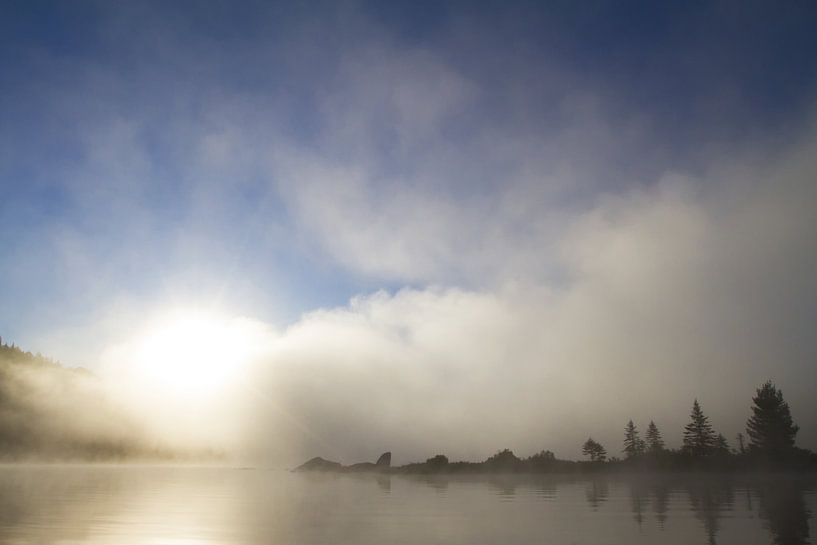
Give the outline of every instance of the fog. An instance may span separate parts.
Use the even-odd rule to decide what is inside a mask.
[[[814,317],[817,220],[812,212],[815,138],[809,131],[797,143],[762,164],[733,161],[712,167],[699,179],[668,174],[649,188],[600,197],[592,209],[564,218],[563,234],[555,240],[541,240],[559,272],[555,280],[536,280],[536,264],[497,279],[495,269],[482,273],[481,262],[524,261],[531,250],[515,245],[513,237],[486,240],[470,272],[488,279],[480,289],[434,286],[372,292],[355,297],[347,305],[308,312],[285,328],[244,317],[255,348],[245,378],[221,393],[192,405],[183,397],[152,398],[143,414],[162,424],[168,441],[185,437],[228,445],[238,457],[289,467],[317,455],[348,462],[372,459],[390,449],[398,463],[420,460],[439,452],[453,459],[483,459],[502,447],[525,456],[546,448],[565,458],[579,458],[581,443],[591,434],[616,455],[626,422],[632,418],[642,430],[654,419],[672,447],[677,447],[694,398],[729,441],[744,430],[754,389],[770,378],[782,389],[801,428],[798,445],[815,448],[815,342],[808,328]],[[423,240],[433,234],[398,229],[382,236],[404,252],[406,263],[423,262]],[[470,260],[444,225],[438,238],[449,246],[434,263],[466,268]],[[354,214],[334,227],[337,240],[367,228]],[[403,202],[404,214],[422,213]],[[457,228],[472,233],[467,222]]]
[[[652,419],[675,448],[695,397],[714,426],[731,441],[745,426],[754,389],[770,378],[781,388],[801,429],[798,444],[817,449],[817,338],[817,244],[817,133],[810,71],[796,65],[774,80],[756,59],[753,35],[706,24],[683,22],[656,47],[627,42],[625,49],[584,51],[587,36],[566,36],[560,19],[522,8],[446,14],[425,34],[414,35],[352,2],[316,18],[310,10],[249,7],[237,14],[215,3],[189,21],[171,6],[89,6],[92,44],[63,52],[22,42],[11,82],[0,143],[10,181],[0,222],[4,246],[0,283],[9,311],[0,324],[17,343],[95,372],[98,386],[151,442],[179,449],[217,449],[254,462],[289,467],[317,455],[349,463],[392,451],[396,465],[444,452],[452,459],[482,459],[504,447],[526,456],[544,449],[575,459],[589,434],[616,455],[629,418],[643,430]],[[155,317],[176,308],[203,308],[237,336],[225,340],[209,333],[155,361],[136,357]],[[220,387],[191,393],[176,373],[175,388],[151,382],[144,369],[185,369],[194,383],[196,359],[212,357],[235,365]],[[203,27],[221,28],[224,10],[250,24],[247,32],[212,35]],[[68,425],[82,427],[98,415],[80,404]],[[52,414],[71,413],[67,397]]]
[[[168,447],[162,447],[151,434],[139,414],[130,414],[108,386],[84,369],[66,369],[40,356],[35,356],[3,344],[0,348],[0,462],[19,461],[51,462],[56,460],[69,461],[122,461],[127,460],[168,458],[173,454]]]
[[[281,333],[263,369],[268,385],[264,390],[277,410],[259,408],[260,436],[268,432],[268,447],[289,457],[323,454],[346,460],[366,459],[391,448],[398,460],[422,459],[438,452],[468,459],[484,457],[503,446],[528,454],[546,447],[565,457],[578,457],[580,443],[590,434],[617,452],[624,424],[631,418],[643,429],[652,418],[676,447],[693,399],[697,397],[716,428],[731,440],[744,429],[753,390],[768,378],[782,388],[801,427],[799,444],[814,448],[815,343],[808,326],[815,318],[814,272],[817,265],[814,165],[815,137],[809,133],[798,144],[766,164],[720,164],[698,180],[668,175],[650,189],[601,198],[594,209],[567,219],[565,235],[556,241],[559,282],[535,282],[522,268],[518,278],[505,278],[493,289],[411,288],[356,297],[348,306],[311,312]],[[502,264],[513,251],[527,253],[510,239],[485,242],[481,259]],[[335,224],[335,240],[358,231],[371,233],[351,215],[347,225]],[[400,228],[382,234],[384,244],[409,249],[423,245],[399,239]],[[454,266],[467,267],[463,254],[454,242],[443,253]],[[423,262],[423,250],[405,257],[407,263]],[[473,226],[459,224],[458,229],[471,234]],[[454,235],[444,226],[439,238]]]

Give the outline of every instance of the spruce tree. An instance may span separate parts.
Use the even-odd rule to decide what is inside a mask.
[[[788,404],[783,399],[782,393],[770,380],[757,389],[757,394],[753,399],[752,414],[747,423],[747,431],[750,441],[749,449],[774,458],[782,456],[794,449],[795,439],[799,427],[793,423]]]
[[[627,458],[633,458],[643,453],[644,449],[644,443],[639,436],[639,434],[632,420],[630,420],[625,428],[625,435],[623,452],[625,453]]]
[[[660,432],[654,422],[651,419],[646,434],[646,442],[647,450],[651,453],[656,453],[664,450],[665,446]]]
[[[684,450],[695,456],[705,456],[711,454],[715,448],[716,437],[708,418],[703,413],[696,398],[690,416],[691,422],[685,427],[683,441],[683,446]]]

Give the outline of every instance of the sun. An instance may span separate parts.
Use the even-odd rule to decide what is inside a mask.
[[[191,396],[214,395],[237,381],[245,370],[253,348],[254,338],[243,321],[212,313],[193,311],[176,311],[165,315],[152,322],[135,344],[132,362],[142,376],[155,386],[176,395]]]

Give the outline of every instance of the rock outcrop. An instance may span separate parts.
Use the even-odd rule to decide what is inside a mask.
[[[384,467],[386,468],[390,467],[391,459],[391,452],[384,452],[378,459],[375,465],[380,468]]]
[[[332,461],[326,460],[320,457],[315,457],[294,469],[293,471],[340,471],[344,469],[340,463]]]
[[[337,462],[329,461],[319,457],[312,458],[292,471],[323,471],[346,472],[380,472],[389,470],[391,461],[391,452],[386,452],[379,457],[376,463],[366,462],[358,463],[348,466],[344,466]]]

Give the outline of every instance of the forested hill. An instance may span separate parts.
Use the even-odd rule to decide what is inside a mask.
[[[2,338],[0,338],[0,363],[3,367],[0,370],[17,365],[27,366],[30,368],[35,368],[57,370],[70,373],[76,373],[90,375],[89,371],[83,368],[68,368],[64,367],[52,359],[44,356],[39,353],[34,354],[23,350],[13,344],[9,345],[2,342]]]
[[[83,368],[67,368],[46,357],[21,350],[17,347],[0,342],[0,461],[32,460],[37,461],[99,461],[132,458],[148,458],[167,457],[167,453],[146,442],[136,423],[130,418],[108,397],[96,376]]]

